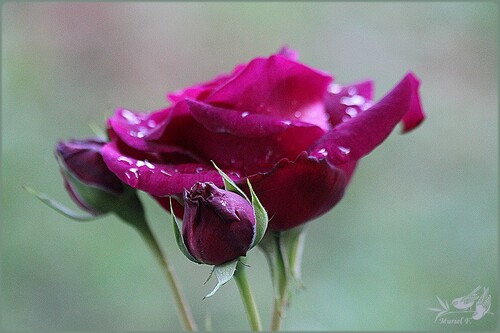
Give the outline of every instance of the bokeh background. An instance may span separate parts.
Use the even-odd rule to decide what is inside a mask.
[[[269,55],[285,44],[299,51],[302,62],[334,74],[338,83],[349,83],[367,78],[376,80],[376,99],[384,95],[409,69],[421,77],[421,97],[429,119],[414,132],[403,136],[396,131],[379,148],[363,159],[343,200],[329,213],[309,224],[303,266],[304,289],[296,292],[283,324],[286,330],[490,330],[496,327],[498,308],[498,7],[493,3],[342,3],[338,2],[248,3],[12,3],[2,6],[1,219],[1,325],[4,330],[180,330],[169,291],[158,266],[138,235],[112,215],[87,224],[73,222],[52,211],[22,189],[22,184],[34,187],[73,207],[64,190],[52,149],[59,138],[81,138],[93,134],[88,124],[102,125],[117,106],[149,112],[166,106],[165,93],[210,78],[256,56]],[[215,283],[203,284],[211,268],[192,264],[177,250],[167,215],[147,196],[143,196],[151,224],[176,267],[200,327],[209,321],[213,330],[247,330],[247,321],[234,283],[227,284],[213,298],[202,300]],[[480,285],[491,288],[493,314],[469,325],[442,325],[434,322],[435,313],[426,308],[439,306],[436,297],[450,301]],[[266,328],[270,321],[272,287],[265,260],[258,249],[249,254],[249,272]]]

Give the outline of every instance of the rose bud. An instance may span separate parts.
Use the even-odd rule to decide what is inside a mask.
[[[251,203],[236,193],[220,189],[210,182],[201,183],[197,181],[189,191],[184,191],[184,199],[185,205],[182,230],[183,240],[189,254],[199,262],[212,265],[219,265],[245,255],[250,248],[255,236],[256,224],[256,218]]]
[[[126,193],[124,185],[108,168],[104,162],[100,151],[106,142],[96,138],[88,138],[90,139],[77,140],[60,141],[56,147],[55,154],[58,160],[65,187],[69,194],[76,204],[93,215],[100,215],[110,212],[115,204]]]

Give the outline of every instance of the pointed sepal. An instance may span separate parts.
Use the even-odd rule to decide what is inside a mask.
[[[218,290],[222,286],[232,279],[235,273],[237,265],[240,259],[240,258],[235,259],[235,260],[219,265],[214,266],[213,272],[217,279],[217,283],[214,289],[208,294],[203,299],[213,296]]]
[[[29,193],[33,195],[45,204],[59,213],[73,220],[81,222],[90,221],[98,218],[100,216],[93,215],[89,213],[78,213],[67,207],[61,203],[51,198],[45,194],[37,191],[32,188],[27,186],[22,187]]]
[[[238,194],[250,202],[250,201],[244,192],[235,184],[233,180],[216,165],[214,161],[212,161],[212,163],[223,179],[225,187],[225,190],[233,192]]]
[[[174,231],[175,238],[178,246],[182,253],[190,260],[196,263],[200,264],[200,262],[193,257],[188,251],[183,239],[182,234],[182,222],[178,222],[178,221],[173,211],[172,200],[170,197],[170,213],[172,218],[172,222]]]
[[[260,242],[264,236],[267,229],[268,223],[268,215],[265,209],[259,200],[253,189],[253,188],[249,180],[247,179],[248,188],[249,188],[251,196],[251,202],[253,207],[256,220],[255,231],[254,238],[251,244],[250,248],[252,248]]]

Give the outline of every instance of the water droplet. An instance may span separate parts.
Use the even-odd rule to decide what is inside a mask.
[[[283,124],[288,126],[292,124],[292,122],[288,120],[285,120],[280,122],[284,123]]]
[[[344,147],[342,146],[338,146],[338,148],[342,154],[346,155],[350,153],[351,149],[349,148]]]
[[[146,159],[144,160],[144,164],[147,168],[151,169],[155,169],[155,165],[154,165],[151,163]]]
[[[246,112],[241,113],[241,118],[244,118],[248,116],[249,114],[249,112],[248,112],[244,111]]]
[[[374,105],[375,104],[371,101],[367,101],[367,102],[361,105],[360,107],[362,111],[364,111],[368,109]]]
[[[340,99],[340,103],[350,106],[357,106],[361,105],[365,103],[365,99],[361,96],[359,95],[355,95],[351,97],[347,97],[345,96]]]
[[[352,86],[348,88],[347,93],[351,96],[357,94],[357,88],[354,86]]]
[[[136,135],[137,138],[143,138],[145,135],[145,133],[141,131],[142,132],[137,132]]]
[[[164,175],[169,176],[173,176],[165,170],[161,169],[163,170],[160,170],[160,174],[161,173]]]
[[[328,86],[328,92],[332,94],[337,94],[341,92],[342,88],[339,84],[332,84]]]
[[[133,187],[134,187],[138,184],[139,178],[139,172],[137,168],[130,168],[129,170],[125,172],[125,175],[129,181],[128,184]]]
[[[203,167],[197,167],[195,170],[196,173],[199,173],[205,170],[204,169]]]
[[[265,157],[265,162],[268,163],[270,161],[273,154],[274,153],[270,150],[268,150]]]
[[[346,107],[345,113],[347,114],[351,117],[355,117],[358,113],[357,109],[353,107],[348,107],[347,109]]]
[[[129,158],[124,156],[120,156],[119,158],[118,156],[118,161],[127,163],[128,165],[132,165],[133,161]]]
[[[136,125],[140,123],[140,119],[132,112],[128,110],[124,109],[121,113],[122,117],[128,121],[129,123],[134,124]]]
[[[156,121],[155,121],[151,119],[152,120],[148,120],[147,125],[147,126],[152,128],[156,126]]]
[[[317,152],[318,154],[326,157],[328,154],[327,150],[324,148],[321,149]]]
[[[298,111],[297,110],[294,114],[295,119],[296,118],[300,118],[302,116],[302,112]]]
[[[145,165],[145,162],[140,160],[139,159],[136,163],[137,168],[138,167],[141,167]]]

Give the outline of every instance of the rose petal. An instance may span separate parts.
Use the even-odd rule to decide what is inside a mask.
[[[407,119],[408,123],[408,130],[415,127],[423,120],[424,116],[420,107],[418,92],[419,81],[412,73],[408,73],[386,96],[372,107],[353,118],[336,126],[311,147],[311,155],[321,157],[326,157],[331,164],[336,165],[340,165],[350,161],[357,160],[371,152],[377,146],[384,141],[396,125],[406,114],[410,114],[411,118]]]
[[[203,182],[210,181],[214,183],[218,186],[222,186],[222,180],[219,174],[214,168],[209,165],[196,163],[189,163],[176,165],[137,159],[133,157],[123,155],[118,148],[116,143],[112,142],[105,145],[102,150],[102,154],[105,162],[109,169],[122,181],[130,186],[144,191],[154,196],[160,196],[175,195],[181,193],[184,189],[189,188],[197,181]],[[234,173],[228,172],[228,174],[237,179]]]
[[[257,58],[251,61],[244,70],[224,85],[213,92],[204,102],[212,104],[232,108],[237,110],[260,114],[272,115],[287,119],[298,119],[312,123],[322,128],[326,128],[327,121],[323,106],[323,98],[329,83],[332,81],[332,77],[326,74],[308,67],[279,55],[274,55],[268,58]]]
[[[344,121],[354,117],[361,112],[367,109],[372,105],[373,93],[373,81],[369,80],[353,84],[342,86],[338,84],[331,84],[328,89],[328,93],[325,97],[325,110],[329,117],[329,121],[333,127]]]
[[[286,230],[306,222],[323,214],[333,207],[342,197],[345,187],[345,177],[342,171],[329,165],[324,159],[320,160],[309,156],[304,152],[294,161],[283,159],[269,172],[262,174],[258,174],[248,177],[259,199],[268,212],[270,219],[268,227],[271,230]],[[240,181],[238,185],[245,187],[245,182]]]
[[[172,111],[171,109],[162,110],[148,114],[144,113],[131,111],[127,109],[117,109],[114,115],[108,119],[108,125],[113,133],[129,146],[135,149],[144,151],[167,152],[171,152],[182,151],[182,149],[175,147],[158,143],[153,143],[146,140],[147,137],[152,135],[160,124],[168,123],[171,117]]]
[[[190,111],[196,121],[201,124],[207,129],[212,132],[219,133],[226,133],[247,138],[257,138],[272,135],[283,132],[291,127],[315,127],[314,125],[297,121],[284,120],[276,117],[258,114],[252,114],[246,111],[243,112],[214,106],[193,100],[187,100]]]

